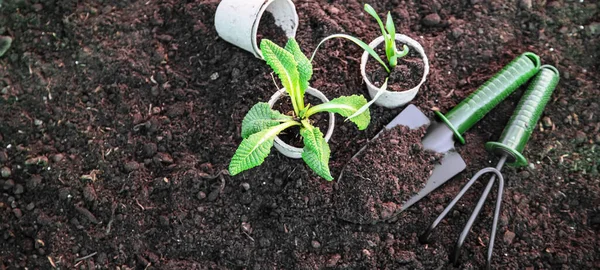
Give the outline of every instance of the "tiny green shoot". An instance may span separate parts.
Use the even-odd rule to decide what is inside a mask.
[[[371,5],[365,3],[364,10],[370,15],[375,18],[380,27],[380,30],[384,39],[385,51],[389,66],[381,59],[375,50],[368,45],[368,44],[357,38],[346,34],[333,34],[323,39],[318,45],[311,58],[312,61],[319,47],[326,41],[335,38],[344,38],[349,40],[361,47],[364,50],[383,66],[388,73],[391,73],[391,69],[395,68],[398,62],[398,59],[407,55],[409,51],[408,46],[404,45],[401,51],[397,50],[395,41],[396,31],[390,12],[388,12],[385,25]]]
[[[368,108],[366,99],[361,95],[344,96],[336,98],[328,102],[312,106],[304,103],[305,92],[309,85],[309,81],[312,76],[312,65],[308,58],[304,55],[295,39],[290,38],[284,49],[267,39],[262,40],[260,46],[264,59],[277,75],[291,101],[294,110],[293,115],[286,115],[271,109],[268,103],[260,102],[254,105],[246,115],[242,122],[241,135],[243,139],[231,160],[229,167],[229,174],[234,175],[262,164],[270,152],[276,136],[286,129],[295,126],[299,126],[304,145],[302,157],[306,164],[318,175],[329,181],[333,180],[328,166],[330,155],[330,150],[322,132],[310,122],[310,116],[323,112],[331,112],[338,113],[357,125],[359,130],[365,130],[370,122],[370,112]]]
[[[388,10],[385,26],[375,10],[369,4],[365,4],[364,9],[368,13],[375,18],[380,27],[380,29],[384,38],[386,56],[390,65],[392,69],[397,65],[397,60],[407,55],[409,51],[408,47],[405,44],[402,51],[398,51],[396,47],[395,38],[396,30],[390,13]]]

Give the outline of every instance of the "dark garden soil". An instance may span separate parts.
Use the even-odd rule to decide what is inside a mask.
[[[272,41],[278,45],[284,47],[287,42],[287,36],[285,32],[280,27],[275,24],[275,20],[271,12],[264,12],[259,22],[259,25],[257,31],[257,43],[259,46],[262,39],[268,39]]]
[[[420,54],[416,50],[409,47],[409,53],[405,56],[399,59],[396,66],[388,73],[382,65],[371,57],[370,56],[366,66],[366,73],[371,83],[377,87],[381,87],[385,83],[385,79],[388,78],[388,91],[407,91],[417,86],[422,79],[424,71],[424,63]],[[382,45],[378,46],[375,50],[386,64],[388,64],[383,47],[383,42]],[[398,48],[402,48],[402,44],[396,44]]]
[[[284,142],[294,147],[303,148],[304,144],[303,139],[300,135],[300,126],[294,126],[283,131],[278,137]],[[308,120],[314,126],[319,128],[325,136],[326,132],[327,133],[329,121],[329,113],[320,113],[312,115]],[[294,110],[289,97],[287,94],[281,98],[274,104],[273,109],[290,116],[295,116]],[[317,105],[323,103],[321,100],[311,95],[305,94],[305,106],[312,106]]]
[[[340,219],[334,198],[343,190],[335,183],[318,178],[301,160],[288,159],[273,150],[263,165],[231,178],[225,170],[239,142],[241,119],[254,103],[267,100],[276,90],[266,63],[217,37],[213,19],[219,0],[181,1],[168,0],[126,1],[23,0],[2,2],[0,9],[0,35],[13,37],[12,47],[0,60],[0,250],[0,269],[333,269],[451,269],[446,259],[484,184],[476,184],[433,235],[433,242],[425,246],[416,240],[473,173],[498,161],[484,150],[484,142],[497,139],[523,91],[517,91],[465,134],[468,143],[457,147],[469,168],[391,222],[362,225]],[[432,108],[447,112],[516,56],[530,50],[561,71],[561,80],[524,153],[532,164],[523,168],[503,168],[507,180],[492,265],[495,269],[600,269],[600,147],[600,28],[599,6],[595,1],[486,1],[391,0],[370,2],[380,14],[390,9],[398,31],[421,41],[430,59],[431,73],[413,103],[431,116]],[[305,53],[311,52],[321,39],[330,34],[344,32],[368,41],[378,36],[378,25],[362,10],[363,1],[294,0],[300,17],[297,38]],[[329,41],[315,57],[312,85],[330,97],[367,93],[359,72],[361,49],[347,41]],[[403,109],[372,108],[372,124],[363,132],[339,116],[331,142],[331,173],[337,177],[350,158]],[[466,241],[461,268],[474,269],[484,266],[493,208],[489,202]]]
[[[374,224],[378,222],[388,220],[394,216],[405,202],[420,191],[424,186],[439,158],[435,153],[424,150],[421,144],[421,139],[426,131],[425,127],[415,130],[411,130],[403,125],[384,131],[375,139],[368,143],[366,148],[348,162],[343,172],[343,176],[338,178],[338,189],[334,196],[334,206],[339,218],[349,222],[364,224]]]

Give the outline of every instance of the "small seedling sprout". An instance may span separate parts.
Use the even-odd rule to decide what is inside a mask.
[[[344,38],[349,40],[361,47],[364,50],[383,66],[388,73],[391,73],[391,69],[395,68],[399,59],[407,55],[409,51],[408,46],[404,45],[401,51],[397,50],[395,41],[396,31],[390,12],[387,13],[386,23],[385,26],[375,10],[369,4],[365,4],[364,8],[367,13],[374,17],[379,25],[384,41],[385,51],[389,66],[381,59],[375,50],[368,45],[368,44],[357,38],[346,34],[333,34],[323,39],[318,45],[311,58],[311,63],[318,49],[325,41],[335,38]]]

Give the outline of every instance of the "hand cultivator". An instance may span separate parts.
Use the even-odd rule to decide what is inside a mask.
[[[491,173],[491,177],[471,215],[458,238],[450,259],[455,266],[459,266],[460,251],[472,227],[497,179],[498,187],[491,233],[488,245],[487,260],[487,268],[490,268],[491,260],[502,200],[504,185],[504,180],[501,170],[506,162],[516,166],[525,166],[529,163],[522,154],[523,150],[559,80],[559,74],[555,67],[543,65],[522,98],[502,134],[498,142],[489,142],[485,145],[487,150],[500,157],[499,163],[495,167],[488,167],[479,171],[473,176],[449,205],[444,210],[420,238],[421,242],[427,242],[432,232],[441,221],[451,210],[473,184],[484,175]]]

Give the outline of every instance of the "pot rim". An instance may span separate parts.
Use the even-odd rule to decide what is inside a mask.
[[[274,145],[277,150],[286,156],[293,158],[301,158],[303,150],[302,148],[295,147],[288,144],[284,142],[276,135]],[[327,143],[332,136],[335,126],[335,114],[329,111],[328,128],[324,138]],[[320,99],[324,103],[330,100],[320,91],[316,89],[309,86],[306,90],[306,94],[313,96]],[[285,88],[282,88],[272,95],[268,103],[271,108],[273,107],[275,103],[282,97],[283,97],[286,92]]]

